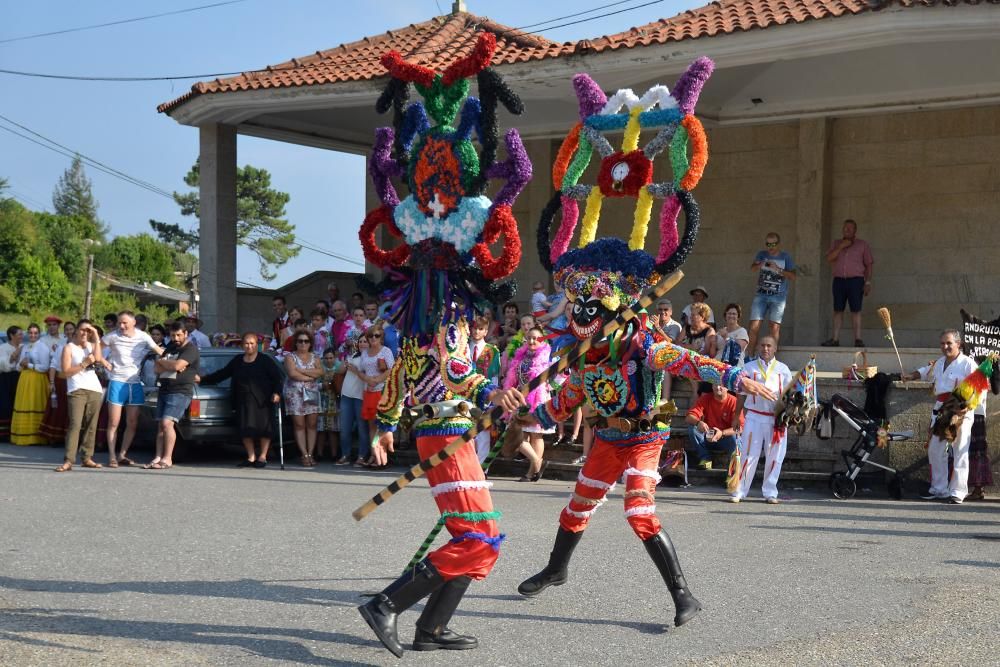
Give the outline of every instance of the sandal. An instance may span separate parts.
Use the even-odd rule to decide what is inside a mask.
[[[64,463],[58,467],[53,470],[56,472],[66,472],[72,470],[73,464],[69,461],[64,461]]]
[[[108,467],[111,468],[118,468],[119,464],[117,460],[113,459],[109,460]]]
[[[154,465],[160,464],[161,460],[161,459],[157,458],[155,459],[149,463],[143,466],[142,465],[143,469],[154,469]]]
[[[136,465],[134,461],[125,456],[123,456],[118,459],[118,463],[122,466],[131,466]]]
[[[164,470],[168,469],[172,467],[172,463],[166,463],[162,462],[153,463],[149,464],[149,469],[156,470]]]
[[[89,458],[84,460],[83,460],[81,465],[86,468],[91,468],[95,469],[102,468],[103,466]]]

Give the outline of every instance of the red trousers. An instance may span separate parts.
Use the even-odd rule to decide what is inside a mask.
[[[484,579],[492,569],[499,555],[499,533],[496,521],[491,519],[479,520],[449,516],[446,520],[446,527],[454,539],[431,553],[428,558],[444,579],[449,580],[464,575],[476,580]],[[466,443],[451,457],[426,473],[438,508],[443,513],[484,513],[494,511],[489,491],[490,483],[486,481],[472,442]],[[457,436],[451,435],[417,437],[417,448],[421,459],[426,458],[441,450]]]
[[[622,474],[626,473],[626,488],[624,504],[626,520],[640,539],[645,540],[657,534],[661,526],[655,514],[655,488],[660,479],[657,468],[663,442],[659,438],[652,442],[627,446],[619,446],[606,442],[598,435],[578,478],[571,500],[560,516],[560,527],[572,532],[584,531],[590,519]]]

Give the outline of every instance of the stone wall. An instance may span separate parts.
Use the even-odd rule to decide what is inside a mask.
[[[829,119],[815,119],[746,127],[707,127],[711,159],[695,195],[702,208],[702,233],[695,251],[683,268],[686,278],[671,296],[681,307],[689,301],[687,293],[697,283],[708,287],[712,308],[720,309],[730,300],[741,304],[748,311],[755,284],[749,266],[767,231],[776,231],[800,268],[782,328],[785,344],[813,345],[827,337],[831,312],[830,273],[823,256],[832,238],[839,238],[842,221],[850,216],[859,222],[861,237],[871,242],[876,261],[874,288],[865,311],[863,336],[869,345],[886,345],[875,309],[884,304],[891,309],[898,343],[907,346],[932,345],[940,328],[959,324],[958,310],[961,306],[989,320],[1000,314],[1000,266],[994,259],[1000,247],[1000,116],[1000,106]],[[552,191],[550,168],[560,140],[540,139],[527,142],[536,173],[517,205],[525,257],[515,276],[522,288],[519,300],[526,303],[531,281],[545,276],[537,257],[535,233],[539,216]],[[633,200],[610,200],[605,203],[599,235],[627,236],[632,224]],[[657,247],[656,206],[646,247]],[[596,159],[580,182],[595,182]],[[664,179],[662,163],[655,177]]]

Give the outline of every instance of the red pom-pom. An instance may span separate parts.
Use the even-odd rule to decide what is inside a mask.
[[[387,69],[392,77],[403,81],[417,83],[427,87],[432,85],[435,75],[434,71],[426,67],[406,62],[398,51],[393,50],[382,55],[380,59],[381,64]]]
[[[382,206],[369,212],[364,221],[359,233],[359,236],[365,257],[371,262],[381,268],[397,267],[403,265],[409,257],[410,247],[404,244],[390,251],[385,251],[378,247],[375,238],[375,232],[380,225],[385,224],[390,235],[396,238],[402,238],[402,233],[395,224],[392,215],[392,209],[387,206]]]
[[[708,146],[707,137],[700,121],[694,115],[686,115],[681,122],[688,134],[692,153],[689,163],[689,168],[679,184],[682,190],[691,191],[698,183],[702,176],[708,160]]]
[[[552,168],[552,177],[554,188],[561,191],[564,178],[571,160],[579,144],[579,135],[582,128],[582,123],[578,122],[571,130],[562,143],[558,152]]]
[[[472,248],[471,253],[479,265],[485,278],[492,280],[497,280],[509,276],[515,269],[521,260],[521,243],[517,229],[517,223],[509,205],[496,205],[493,210],[483,230],[483,241],[477,244]],[[489,246],[499,240],[501,234],[504,238],[504,244],[502,254],[497,258],[493,259]]]
[[[496,48],[496,36],[489,32],[481,32],[478,36],[476,46],[470,55],[454,62],[446,68],[442,78],[442,83],[446,86],[450,86],[455,82],[475,75],[489,66]]]
[[[652,182],[653,168],[652,163],[640,149],[626,153],[617,152],[602,159],[598,180],[598,184],[602,193],[607,197],[637,197],[641,188]]]

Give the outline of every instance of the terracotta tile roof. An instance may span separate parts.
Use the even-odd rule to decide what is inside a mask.
[[[792,23],[799,23],[850,14],[854,15],[895,7],[906,8],[918,6],[1000,4],[1000,0],[715,0],[704,6],[683,12],[673,17],[662,19],[613,35],[578,42],[576,52],[581,53],[636,47],[764,28]]]
[[[385,75],[387,70],[379,63],[380,55],[395,48],[409,61],[425,65],[440,71],[454,60],[472,51],[479,31],[493,32],[497,37],[497,49],[492,62],[496,65],[542,59],[573,52],[574,43],[556,43],[537,35],[531,35],[466,12],[447,15],[323,51],[268,67],[263,71],[245,73],[239,76],[194,84],[190,92],[172,101],[159,105],[158,111],[166,112],[199,94],[297,86],[373,79]]]
[[[301,86],[375,79],[387,73],[377,59],[386,51],[395,48],[409,61],[426,65],[441,72],[448,63],[472,51],[478,31],[485,30],[496,34],[498,47],[492,62],[496,65],[644,46],[751,30],[897,7],[975,5],[983,3],[1000,4],[1000,0],[715,0],[707,5],[613,35],[559,44],[537,35],[532,35],[466,12],[443,16],[275,65],[229,78],[196,83],[187,94],[158,106],[159,112],[168,112],[200,94]]]

